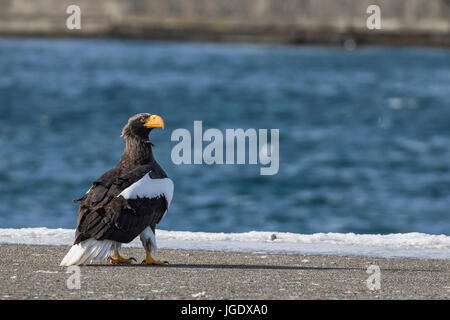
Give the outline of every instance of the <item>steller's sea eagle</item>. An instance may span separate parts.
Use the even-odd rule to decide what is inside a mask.
[[[139,235],[146,252],[146,258],[142,263],[148,265],[164,265],[165,262],[154,260],[152,256],[156,251],[155,228],[167,211],[173,197],[173,183],[156,161],[153,155],[152,148],[153,144],[149,140],[149,134],[153,128],[164,128],[164,122],[160,116],[141,113],[130,118],[122,130],[122,134],[126,141],[124,153],[115,168],[111,169],[95,180],[89,191],[81,198],[73,201],[80,203],[74,244],[61,262],[61,266],[77,265],[109,259],[112,264],[130,263],[134,258],[122,258],[118,251],[122,243],[129,243]]]

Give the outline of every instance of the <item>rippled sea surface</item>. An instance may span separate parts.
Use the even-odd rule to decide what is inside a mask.
[[[156,158],[175,183],[175,193],[171,208],[158,227],[170,230],[233,232],[256,230],[308,233],[323,232],[386,233],[408,232],[450,233],[450,51],[441,49],[368,47],[349,52],[336,48],[172,43],[108,40],[59,40],[1,39],[0,45],[0,227],[51,227],[76,228],[77,206],[70,200],[80,197],[90,188],[92,181],[116,164],[123,151],[124,141],[120,136],[121,129],[131,115],[141,112],[156,113],[164,118],[167,129],[151,132]],[[259,165],[174,165],[169,154],[176,143],[170,140],[171,132],[180,127],[193,132],[193,120],[203,120],[203,129],[216,128],[224,132],[225,128],[280,128],[280,167],[277,176],[260,176]]]

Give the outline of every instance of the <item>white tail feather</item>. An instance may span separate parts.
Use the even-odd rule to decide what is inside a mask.
[[[91,263],[94,261],[105,261],[108,257],[113,255],[113,251],[120,247],[120,243],[114,241],[108,240],[98,240],[88,239],[77,244],[73,245],[61,262],[59,266],[65,266],[87,264]]]

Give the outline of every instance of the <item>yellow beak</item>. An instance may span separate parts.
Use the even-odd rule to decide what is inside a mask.
[[[145,127],[150,128],[163,128],[164,130],[164,122],[162,118],[160,116],[156,115],[151,115],[151,116],[147,118],[145,123],[144,124]]]

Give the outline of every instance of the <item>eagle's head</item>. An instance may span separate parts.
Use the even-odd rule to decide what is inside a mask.
[[[133,116],[129,119],[127,123],[123,128],[122,132],[122,136],[126,139],[133,138],[144,140],[148,140],[149,132],[154,128],[164,128],[164,124],[163,120],[160,116],[156,115],[152,115],[148,113],[141,113]]]

